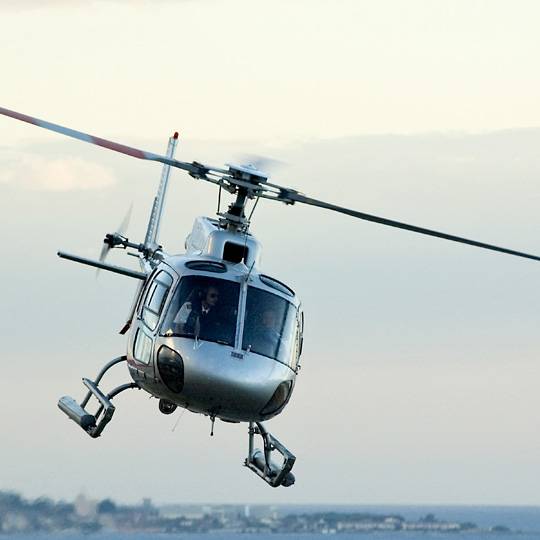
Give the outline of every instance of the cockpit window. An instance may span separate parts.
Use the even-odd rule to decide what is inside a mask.
[[[216,342],[234,346],[239,299],[239,284],[231,281],[201,276],[185,276],[181,280],[169,305],[166,317],[161,329],[161,334],[167,336],[181,336]]]
[[[255,287],[248,287],[242,348],[280,361],[288,365],[292,363],[292,347],[293,343],[296,317],[296,308],[289,302],[279,296]]]

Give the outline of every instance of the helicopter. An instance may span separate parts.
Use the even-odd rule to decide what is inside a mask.
[[[224,167],[214,167],[196,161],[186,162],[175,159],[179,133],[170,136],[165,155],[148,152],[0,107],[0,114],[139,159],[160,162],[163,166],[160,182],[152,205],[144,240],[138,244],[125,236],[125,224],[116,232],[106,234],[99,259],[95,260],[60,251],[58,257],[135,279],[139,283],[128,316],[120,332],[127,337],[127,352],[106,363],[94,379],[82,378],[87,393],[80,402],[69,396],[60,397],[57,407],[94,439],[99,437],[116,412],[112,400],[120,393],[133,389],[143,390],[158,399],[160,413],[171,415],[178,407],[210,417],[213,428],[216,418],[226,422],[248,424],[248,452],[244,464],[272,487],[290,487],[296,482],[292,470],[297,457],[262,424],[281,413],[290,400],[300,368],[303,345],[304,315],[300,298],[287,284],[261,271],[261,245],[250,230],[252,216],[260,198],[289,205],[304,204],[344,214],[367,221],[506,254],[540,261],[538,256],[461,237],[361,212],[309,197],[296,190],[269,182],[269,175],[254,164],[228,164]],[[212,183],[219,188],[219,202],[223,190],[235,197],[225,212],[218,212],[217,218],[198,216],[186,240],[184,254],[168,254],[158,242],[171,167],[186,171],[193,179]],[[126,363],[131,380],[107,392],[102,389],[102,380],[110,368],[121,363]],[[140,270],[109,264],[105,259],[111,249],[122,249],[138,258]],[[254,200],[252,212],[246,217],[247,203]],[[255,448],[256,435],[261,437],[262,448]],[[90,400],[98,407],[89,411]]]

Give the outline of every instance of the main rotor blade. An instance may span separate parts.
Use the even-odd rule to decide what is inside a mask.
[[[534,260],[540,261],[540,256],[525,253],[453,235],[421,227],[400,222],[381,217],[360,212],[307,197],[297,192],[284,190],[282,195],[287,199],[293,201],[334,211],[367,221],[377,223],[426,235],[440,238],[481,248]]]
[[[127,155],[140,159],[156,161],[176,167],[198,175],[203,174],[207,168],[199,164],[194,164],[180,161],[125,145],[75,130],[7,109],[0,107],[0,114],[49,130],[86,142],[96,145]]]

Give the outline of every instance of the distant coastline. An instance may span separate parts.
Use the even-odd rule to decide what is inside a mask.
[[[290,513],[276,512],[275,507],[260,505],[256,507],[237,505],[172,505],[156,506],[147,498],[137,505],[121,505],[110,499],[96,501],[80,495],[72,502],[56,501],[44,497],[29,501],[17,493],[0,491],[0,534],[73,532],[90,533],[98,532],[145,533],[212,533],[216,532],[233,533],[329,534],[383,532],[411,532],[459,534],[477,533],[500,534],[519,534],[519,530],[513,530],[502,524],[494,524],[488,527],[480,527],[470,521],[440,520],[431,512],[416,520],[406,519],[397,513],[351,512],[336,512]]]

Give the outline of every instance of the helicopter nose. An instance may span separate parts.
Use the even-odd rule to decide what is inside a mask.
[[[182,387],[179,398],[186,403],[189,409],[237,421],[246,421],[273,416],[282,409],[290,394],[294,372],[286,366],[269,358],[252,353],[236,351],[230,347],[211,342],[202,342],[196,343],[186,338],[173,338],[175,343],[168,343],[159,350],[158,364],[163,382],[172,390],[174,384]]]

